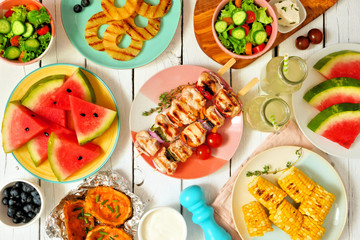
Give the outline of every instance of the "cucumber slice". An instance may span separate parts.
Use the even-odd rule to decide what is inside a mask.
[[[29,51],[33,51],[37,50],[40,46],[40,44],[38,40],[31,38],[27,40],[26,39],[24,46],[25,44],[25,49]]]
[[[31,36],[32,36],[33,32],[34,32],[34,28],[30,23],[26,22],[25,25],[26,29],[25,34],[24,32],[22,36],[26,38],[27,38]]]
[[[263,43],[264,43],[267,38],[267,34],[266,31],[260,30],[256,31],[253,34],[253,38],[256,44],[259,45]]]
[[[6,34],[10,32],[11,30],[11,26],[9,22],[5,19],[0,19],[0,33],[2,34]]]
[[[22,35],[25,31],[25,26],[21,21],[17,20],[13,22],[12,25],[12,31],[14,34],[15,35]]]
[[[12,46],[9,47],[5,50],[4,57],[10,60],[12,60],[16,59],[20,56],[21,52],[19,48]]]
[[[247,16],[246,12],[241,10],[241,11],[236,12],[232,15],[232,19],[235,25],[243,25],[245,23]]]
[[[227,26],[227,22],[220,20],[221,21],[217,21],[215,24],[215,30],[220,33],[224,32],[226,30]]]
[[[245,29],[241,27],[239,27],[235,28],[232,32],[232,36],[237,39],[243,39],[245,37],[246,33],[245,34]]]

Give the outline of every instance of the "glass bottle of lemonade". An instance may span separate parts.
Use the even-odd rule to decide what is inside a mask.
[[[269,94],[278,95],[282,93],[291,93],[295,92],[299,90],[303,82],[306,78],[308,73],[307,65],[302,58],[294,56],[289,57],[288,70],[284,72],[284,56],[280,56],[271,59],[268,63],[266,67],[266,74],[265,78],[261,80],[260,84],[261,90]]]
[[[251,127],[260,131],[267,132],[276,132],[289,121],[290,117],[290,108],[288,104],[281,98],[269,95],[259,96],[252,99],[249,103],[245,105],[245,117],[247,122]]]

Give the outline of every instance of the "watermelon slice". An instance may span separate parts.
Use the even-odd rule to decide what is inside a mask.
[[[309,122],[308,128],[315,132],[332,141],[337,143],[346,148],[349,149],[352,143],[354,142],[360,131],[360,104],[346,103],[342,103],[340,104],[334,105],[322,111]]]
[[[78,68],[65,82],[44,104],[44,106],[49,107],[65,110],[70,110],[69,96],[75,96],[90,102],[96,102],[94,91],[88,79],[82,71]]]
[[[321,111],[333,105],[343,103],[360,103],[360,81],[356,79],[350,78],[334,78],[329,80],[328,80],[321,83],[311,89],[305,94],[303,98],[310,104],[316,108]]]
[[[101,153],[101,148],[97,145],[89,143],[83,146],[79,146],[77,141],[75,137],[61,136],[53,132],[50,136],[49,140],[48,151],[48,157],[50,164],[52,170],[55,175],[59,181],[64,181],[68,177],[84,166],[98,157]]]
[[[50,122],[48,122],[49,127],[44,130],[39,134],[28,142],[27,145],[28,150],[30,154],[30,156],[34,163],[37,168],[41,163],[43,163],[48,157],[48,143],[50,135],[53,132],[59,135],[72,135],[73,137],[77,137],[76,136],[75,132],[72,131],[57,124]]]
[[[84,144],[99,136],[105,132],[110,126],[114,120],[117,113],[114,111],[92,103],[87,102],[81,99],[71,96],[70,97],[71,113],[73,118],[76,134],[80,145]]]
[[[66,116],[64,110],[42,106],[45,101],[63,84],[65,79],[65,75],[55,75],[49,76],[44,78],[32,85],[21,100],[21,103],[28,108],[41,116],[62,126],[66,127]]]
[[[360,52],[353,51],[349,50],[342,50],[344,51],[335,52],[328,55],[319,60],[314,66],[314,69],[318,70],[322,75],[329,79],[340,77],[345,77],[359,79],[360,81]]]
[[[5,111],[2,126],[2,138],[4,151],[7,153],[11,152],[22,146],[39,133],[49,126],[36,114],[22,105],[19,101],[15,101],[9,103]]]

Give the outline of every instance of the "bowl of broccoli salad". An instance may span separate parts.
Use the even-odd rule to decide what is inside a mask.
[[[55,29],[53,20],[46,8],[39,2],[34,0],[33,0],[6,0],[0,4],[0,55],[2,59],[13,64],[24,65],[34,63],[43,57],[49,48],[54,38]]]
[[[276,15],[274,11],[267,1],[261,0],[223,0],[218,6],[214,13],[212,21],[212,30],[215,40],[220,48],[226,53],[234,58],[243,59],[249,59],[257,57],[268,51],[274,42],[277,35],[277,30],[278,28]]]

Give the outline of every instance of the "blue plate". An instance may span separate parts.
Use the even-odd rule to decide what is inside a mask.
[[[175,34],[181,13],[181,2],[178,0],[173,0],[172,5],[169,11],[165,16],[161,18],[161,26],[157,35],[152,39],[144,42],[144,44],[140,54],[131,60],[127,61],[120,61],[112,59],[111,57],[104,52],[96,51],[88,45],[85,39],[85,27],[90,17],[99,12],[102,11],[100,0],[94,1],[91,2],[90,6],[83,8],[81,13],[75,13],[73,10],[74,5],[81,1],[67,0],[61,0],[61,12],[62,22],[67,35],[74,47],[86,58],[97,64],[107,67],[117,69],[129,69],[139,67],[151,62],[159,56],[167,47]],[[130,43],[130,38],[126,35],[120,44],[125,46]],[[102,35],[106,29],[107,24],[99,28],[99,34]],[[148,21],[140,16],[139,19],[139,23],[143,25]],[[147,2],[155,4],[159,1],[153,0]],[[121,6],[126,2],[122,0],[119,1]]]

